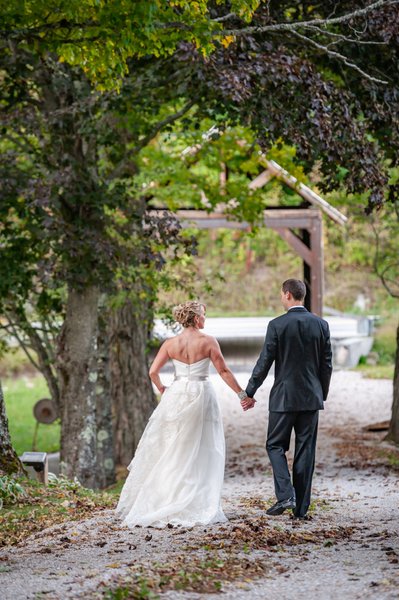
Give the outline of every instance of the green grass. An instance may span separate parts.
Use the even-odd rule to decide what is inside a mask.
[[[112,497],[119,498],[122,488],[126,480],[127,474],[127,469],[126,471],[126,476],[120,479],[114,484],[106,488],[104,491]]]
[[[394,364],[373,365],[359,364],[354,370],[361,372],[365,378],[376,379],[389,379],[393,380],[394,370]]]
[[[33,407],[37,401],[45,397],[50,397],[46,383],[42,376],[24,376],[13,379],[6,379],[2,381],[2,384],[12,443],[18,454],[32,450],[32,445],[36,421],[33,415]],[[57,420],[56,422],[50,425],[40,424],[39,426],[36,447],[37,451],[53,452],[59,450],[60,440],[60,426]]]

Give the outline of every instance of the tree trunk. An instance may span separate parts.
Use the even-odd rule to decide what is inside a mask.
[[[117,464],[127,466],[131,461],[141,436],[151,414],[156,406],[156,402],[148,372],[148,362],[147,349],[149,326],[153,324],[144,301],[139,308],[128,299],[123,305],[113,311],[110,319],[111,327],[111,390],[114,419],[115,459]]]
[[[9,475],[14,473],[19,474],[24,474],[24,469],[15,451],[12,446],[8,428],[8,420],[6,414],[5,404],[2,390],[1,381],[0,383],[0,475],[5,474]]]
[[[109,343],[107,323],[105,308],[101,308],[99,318],[98,351],[98,369],[96,415],[97,433],[97,483],[99,488],[104,488],[115,483],[115,461],[113,432],[110,378]]]
[[[103,328],[99,328],[99,313],[100,291],[93,286],[80,291],[69,289],[65,320],[59,338],[57,365],[60,381],[61,452],[61,472],[70,478],[76,477],[84,487],[97,488],[112,482],[114,466],[113,455],[108,455],[110,445],[109,436],[112,441],[112,425],[110,419],[110,397],[106,374],[108,359],[105,349],[107,344],[103,341]]]
[[[389,430],[387,438],[399,444],[399,326],[398,324],[396,339],[396,354],[394,375],[393,386],[393,396],[392,413]]]

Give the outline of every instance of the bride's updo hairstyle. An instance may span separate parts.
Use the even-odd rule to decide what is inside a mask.
[[[205,305],[197,301],[188,301],[178,305],[173,308],[173,316],[176,321],[186,328],[191,326],[195,326],[195,317],[201,315],[201,307],[205,307]]]

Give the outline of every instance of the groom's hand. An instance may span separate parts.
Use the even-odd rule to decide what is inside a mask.
[[[245,411],[254,407],[256,402],[256,400],[252,398],[248,397],[247,397],[240,401],[240,402],[243,409]]]

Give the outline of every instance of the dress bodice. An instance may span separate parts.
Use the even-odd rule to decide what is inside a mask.
[[[189,376],[198,377],[204,377],[209,375],[209,370],[210,358],[205,358],[190,364],[188,364],[183,362],[176,359],[172,359],[175,371],[175,376],[178,377],[191,377]]]

